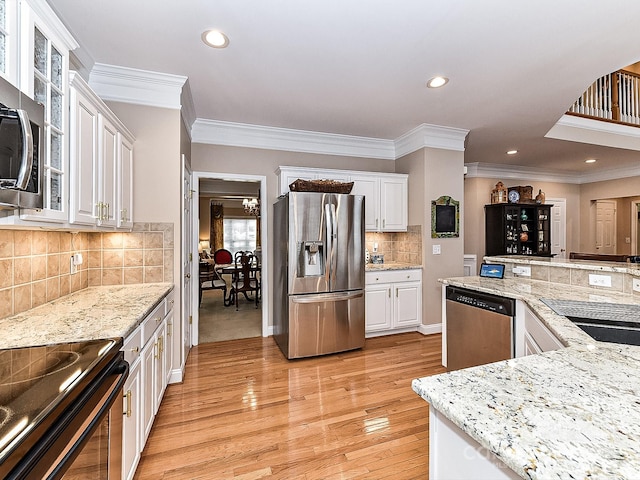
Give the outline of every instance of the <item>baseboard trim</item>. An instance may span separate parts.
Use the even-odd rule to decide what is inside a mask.
[[[442,332],[442,326],[441,322],[436,324],[431,324],[425,325],[423,324],[418,327],[418,331],[424,335],[428,335],[437,334]]]

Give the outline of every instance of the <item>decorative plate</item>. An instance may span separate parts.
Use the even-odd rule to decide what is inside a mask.
[[[508,194],[508,198],[511,203],[518,203],[518,202],[520,198],[519,192],[516,190],[510,190]]]

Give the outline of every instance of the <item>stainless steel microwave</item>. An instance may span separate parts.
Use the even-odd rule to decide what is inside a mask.
[[[44,107],[34,101],[4,79],[0,78],[0,209],[10,209],[23,208],[38,209],[43,208],[43,179],[41,149],[42,132],[44,124]]]

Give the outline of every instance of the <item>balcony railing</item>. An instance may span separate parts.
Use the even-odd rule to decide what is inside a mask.
[[[640,75],[624,70],[619,71],[606,75],[596,80],[569,109],[568,114],[592,118],[635,126],[640,126]]]

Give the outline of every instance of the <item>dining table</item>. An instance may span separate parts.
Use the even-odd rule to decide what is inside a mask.
[[[228,264],[215,264],[214,268],[216,272],[230,287],[228,290],[229,294],[224,300],[224,306],[227,307],[233,305],[233,300],[235,292],[234,283],[236,278],[242,271],[242,265],[234,263]],[[261,265],[258,263],[253,263],[250,267],[251,271],[259,275],[261,270]],[[249,300],[246,292],[243,292],[244,296]],[[228,280],[222,276],[227,276]]]

